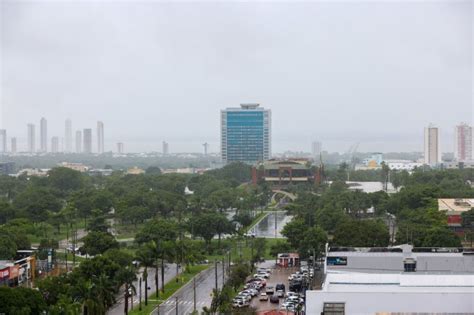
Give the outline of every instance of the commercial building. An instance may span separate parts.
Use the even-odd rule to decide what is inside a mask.
[[[48,139],[47,134],[47,121],[43,116],[40,121],[40,152],[46,153],[48,151],[47,146]]]
[[[104,126],[103,122],[99,121],[97,123],[97,135],[98,153],[100,154],[104,153]]]
[[[253,164],[260,161],[268,160],[271,156],[271,110],[259,107],[259,104],[241,104],[239,108],[228,108],[221,111],[221,156],[224,163],[228,163],[238,161]]]
[[[163,141],[162,144],[162,154],[164,155],[168,155],[169,153],[169,144],[165,141]]]
[[[72,121],[69,119],[68,118],[65,122],[65,152],[69,153],[72,152]]]
[[[424,135],[424,164],[431,166],[435,166],[441,162],[441,152],[439,142],[439,129],[431,124],[425,128]]]
[[[30,124],[27,125],[27,150],[29,153],[33,153],[36,151],[36,147],[35,138],[36,137],[35,132],[35,125],[30,123]]]
[[[322,143],[318,141],[314,141],[313,140],[311,149],[312,155],[315,160],[319,158],[322,152]]]
[[[117,153],[119,154],[123,154],[124,152],[124,144],[122,142],[118,142],[117,145]]]
[[[461,123],[460,125],[456,126],[455,131],[456,138],[455,141],[455,160],[463,162],[472,160],[472,127],[465,123]]]
[[[87,154],[93,153],[92,152],[92,129],[84,129],[83,132],[83,152]]]
[[[452,198],[439,198],[438,201],[438,210],[446,213],[447,219],[447,223],[450,229],[451,229],[458,234],[462,235],[464,231],[462,227],[462,213],[471,210],[474,206],[474,199]]]
[[[70,169],[81,172],[85,172],[89,171],[90,168],[87,166],[81,163],[73,163],[67,162],[63,162],[58,165],[61,167],[69,168]]]
[[[293,159],[281,160],[273,159],[257,163],[252,169],[252,180],[253,184],[257,184],[260,181],[265,181],[273,186],[277,186],[281,188],[290,184],[305,183],[314,183],[314,174],[311,161],[307,159]]]
[[[459,161],[443,162],[441,165],[442,168],[447,169],[473,169],[474,167],[474,160],[470,160],[472,161]]]
[[[12,137],[11,140],[11,152],[12,154],[16,154],[17,152],[17,141],[16,137]]]
[[[59,138],[55,136],[51,138],[51,152],[54,153],[58,153],[59,151]]]
[[[408,160],[386,160],[385,162],[391,171],[392,170],[401,170],[412,171],[416,168],[424,166],[422,165],[424,164],[420,162],[416,162]]]
[[[306,314],[364,314],[427,313],[433,314],[448,313],[474,313],[474,253],[456,248],[414,248],[409,244],[395,247],[383,248],[327,248],[323,272],[323,281],[321,290],[306,290]]]
[[[82,132],[78,130],[75,135],[75,148],[76,153],[82,153]]]

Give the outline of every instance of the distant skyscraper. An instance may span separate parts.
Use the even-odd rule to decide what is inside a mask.
[[[0,152],[5,153],[7,152],[7,133],[6,129],[0,129]]]
[[[472,160],[472,127],[465,123],[461,123],[460,125],[456,126],[455,131],[456,138],[455,141],[455,158],[459,161],[463,162]]]
[[[11,140],[11,153],[16,154],[17,152],[17,141],[16,137],[12,137]]]
[[[47,134],[47,121],[43,116],[40,121],[40,151],[43,152],[47,152],[47,139],[48,141]]]
[[[64,147],[65,152],[69,153],[72,152],[72,121],[69,119],[68,118],[65,122],[65,149]]]
[[[27,151],[31,153],[33,153],[36,151],[35,140],[35,125],[33,124],[28,124],[27,127],[28,131],[27,136]]]
[[[163,141],[162,144],[162,151],[163,155],[168,155],[169,153],[169,144],[165,141]]]
[[[57,137],[52,137],[51,140],[51,152],[54,153],[58,153],[59,151],[59,138]]]
[[[124,152],[124,144],[122,142],[118,142],[117,145],[117,153],[119,154],[123,154]]]
[[[203,144],[204,151],[204,155],[207,156],[208,154],[209,145],[207,142]]]
[[[97,123],[97,135],[98,153],[100,154],[104,153],[104,126],[103,122],[99,121]]]
[[[92,129],[84,129],[83,132],[83,152],[87,154],[93,153],[92,152]]]
[[[238,161],[254,164],[258,161],[266,160],[271,157],[271,110],[260,108],[258,104],[241,104],[241,108],[228,108],[221,111],[221,152],[223,163]]]
[[[317,141],[313,141],[312,144],[312,154],[313,158],[317,159],[319,158],[322,151],[322,146],[321,142]]]
[[[76,153],[82,153],[82,133],[79,129],[77,132],[76,130],[75,141]]]
[[[439,143],[439,129],[431,124],[425,128],[424,135],[424,162],[425,164],[433,166],[441,162],[441,153]]]

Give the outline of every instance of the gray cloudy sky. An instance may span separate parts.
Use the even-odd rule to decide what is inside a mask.
[[[433,122],[443,129],[443,151],[452,151],[454,125],[461,121],[473,122],[473,9],[471,1],[428,1],[264,2],[225,2],[93,1],[24,1],[0,0],[1,50],[1,125],[8,130],[9,136],[17,136],[22,147],[28,122],[38,123],[42,115],[48,119],[50,135],[64,136],[64,119],[71,117],[74,129],[95,127],[97,119],[105,122],[107,150],[118,140],[124,141],[127,151],[161,150],[161,141],[165,139],[170,143],[170,151],[202,151],[201,142],[211,142],[211,151],[218,151],[219,109],[245,102],[259,102],[273,113],[273,151],[294,150],[310,150],[311,139],[320,139],[327,150],[344,152],[354,142],[360,142],[360,151],[422,151],[423,126]]]

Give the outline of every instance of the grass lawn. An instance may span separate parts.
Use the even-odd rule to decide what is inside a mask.
[[[39,244],[41,240],[46,238],[58,240],[59,241],[71,236],[72,231],[70,225],[69,227],[65,224],[61,224],[59,234],[56,227],[47,226],[43,229],[41,223],[35,224],[36,234],[28,234],[28,237],[32,244]],[[81,229],[85,228],[85,224],[84,220],[77,220],[76,225],[76,229]]]
[[[149,298],[148,305],[145,307],[144,302],[142,299],[142,310],[140,311],[137,306],[134,306],[134,310],[129,312],[129,314],[134,315],[147,315],[151,313],[156,307],[166,300],[179,289],[191,280],[195,276],[202,271],[210,267],[207,265],[197,265],[195,266],[190,266],[187,271],[179,276],[180,282],[176,282],[176,278],[171,279],[165,286],[165,294],[160,294],[158,302],[156,299],[156,295],[152,294]]]

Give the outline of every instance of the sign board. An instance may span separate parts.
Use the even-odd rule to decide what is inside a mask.
[[[326,258],[327,264],[329,266],[343,266],[347,265],[347,257],[336,257],[330,256]]]

